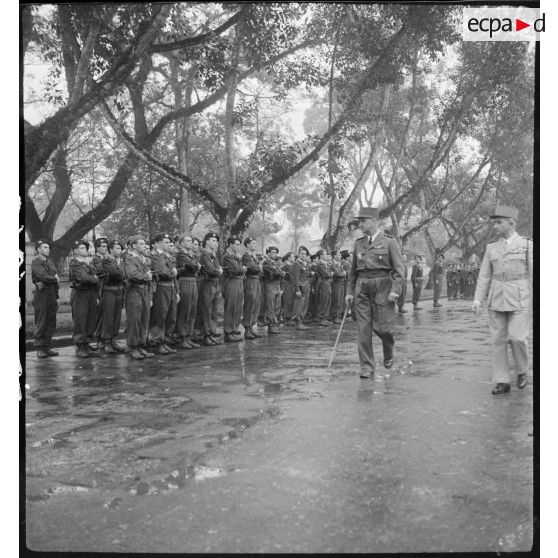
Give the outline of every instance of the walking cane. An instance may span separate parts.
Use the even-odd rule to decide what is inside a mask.
[[[331,366],[334,356],[336,349],[340,336],[346,318],[349,305],[346,305],[346,306],[342,320],[337,336],[337,337],[333,350],[328,366],[328,370]]]

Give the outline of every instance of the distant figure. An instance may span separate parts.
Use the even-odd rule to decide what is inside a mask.
[[[443,282],[444,270],[443,265],[443,261],[445,258],[444,254],[438,253],[436,257],[436,261],[433,266],[431,270],[431,274],[434,285],[433,302],[433,307],[439,307],[443,306],[439,303],[439,299],[441,295]]]
[[[402,256],[404,264],[404,268],[405,272],[403,280],[401,294],[397,302],[399,310],[399,313],[405,313],[408,311],[404,307],[407,289],[407,280],[408,276],[407,259],[407,254],[403,254]]]
[[[518,235],[515,229],[519,211],[514,207],[498,205],[490,216],[493,222],[494,230],[501,239],[487,246],[479,273],[472,309],[477,314],[480,310],[482,301],[487,296],[489,324],[494,348],[492,368],[493,368],[492,381],[497,384],[491,393],[498,395],[510,392],[510,377],[507,344],[511,346],[517,372],[517,386],[521,389],[527,385],[529,316],[532,293],[532,242]]]
[[[412,303],[415,310],[419,310],[423,308],[417,305],[419,304],[423,282],[423,277],[422,256],[416,255],[414,259],[415,261],[412,269],[411,276],[411,284],[413,288],[413,294]]]
[[[404,262],[396,239],[379,230],[379,210],[375,208],[363,208],[358,216],[364,236],[356,240],[353,252],[353,257],[347,289],[346,301],[349,306],[354,299],[358,330],[358,352],[360,364],[360,378],[372,378],[376,368],[372,340],[372,331],[382,339],[384,367],[390,369],[393,365],[394,338],[392,332],[392,328],[395,317],[395,303],[400,295],[404,272]]]

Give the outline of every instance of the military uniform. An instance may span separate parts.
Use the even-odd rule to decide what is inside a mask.
[[[34,322],[34,346],[40,351],[47,353],[50,349],[53,335],[56,328],[56,315],[58,307],[58,280],[56,276],[56,268],[51,260],[40,257],[32,261],[31,267],[32,277],[32,281],[35,286],[35,290],[33,294]]]
[[[517,373],[528,374],[528,344],[532,274],[532,242],[514,233],[507,241],[502,239],[487,246],[479,273],[474,299],[481,302],[487,296],[489,324],[494,348],[493,359],[493,382],[509,384],[510,378],[507,348],[508,342],[511,346]]]
[[[338,262],[334,260],[332,263],[331,301],[329,314],[334,323],[339,323],[343,313],[347,274],[343,266],[343,261]]]
[[[357,239],[354,246],[351,270],[347,288],[347,295],[354,295],[354,305],[358,329],[358,354],[362,373],[373,373],[376,367],[372,343],[372,331],[382,339],[384,364],[389,363],[390,367],[393,360],[394,338],[392,334],[392,327],[395,317],[395,303],[387,300],[391,291],[400,295],[404,273],[404,265],[398,242],[392,237],[379,230],[373,241],[367,236]]]
[[[452,298],[455,291],[457,280],[457,272],[453,269],[448,269],[446,273],[447,296],[448,300]]]
[[[261,283],[260,279],[261,275],[261,266],[256,255],[247,251],[242,256],[241,262],[246,269],[244,285],[243,324],[245,331],[249,330],[252,335],[256,336],[252,329],[257,323],[261,305],[262,291]]]
[[[93,339],[96,325],[98,298],[98,279],[96,275],[94,267],[90,264],[73,257],[69,263],[69,278],[72,290],[70,297],[70,301],[72,309],[73,329],[73,337],[77,350],[77,356],[86,356],[86,352],[89,356],[93,356],[89,348],[89,344]]]
[[[113,349],[117,347],[116,340],[120,331],[122,309],[124,304],[124,295],[125,289],[124,280],[125,274],[123,258],[106,257],[102,259],[102,270],[104,277],[100,307],[101,320],[100,318],[101,329],[99,336],[101,342],[106,348],[109,344]]]
[[[414,263],[411,274],[411,282],[413,289],[413,293],[412,302],[415,307],[416,308],[420,299],[422,289],[423,281],[423,268],[421,264]]]
[[[282,266],[282,270],[285,274],[282,280],[282,289],[283,293],[282,298],[282,313],[285,320],[291,320],[294,313],[294,286],[292,280],[292,263],[285,261]]]
[[[244,301],[244,270],[242,265],[241,256],[233,253],[228,248],[223,258],[224,296],[224,326],[225,340],[242,340],[234,337],[240,333],[240,326]]]
[[[444,271],[443,265],[436,260],[431,270],[432,277],[434,284],[433,288],[434,288],[433,296],[434,306],[441,306],[438,301],[441,295],[442,291]]]
[[[202,333],[204,337],[216,335],[218,306],[220,293],[220,266],[216,255],[208,249],[202,248],[200,261],[203,272],[203,278],[200,286],[199,299],[202,321]]]
[[[279,332],[273,326],[278,323],[278,315],[280,311],[281,299],[281,279],[284,275],[280,268],[279,262],[270,258],[265,258],[263,264],[263,287],[265,294],[265,305],[264,322],[268,327],[268,333],[275,333]]]
[[[195,251],[190,252],[180,249],[177,254],[177,274],[180,299],[177,310],[176,335],[181,341],[180,348],[194,348],[193,337],[198,305],[198,274],[200,266]]]
[[[309,294],[310,287],[309,286],[308,263],[299,258],[297,258],[293,264],[291,272],[291,277],[295,294],[294,305],[294,314],[293,318],[297,323],[300,328],[308,310]],[[301,295],[296,297],[297,292]]]
[[[125,263],[125,274],[127,283],[126,296],[127,344],[131,352],[136,351],[140,348],[146,350],[148,332],[150,320],[151,286],[151,280],[148,274],[150,271],[149,258],[130,253],[126,256]]]
[[[173,269],[175,269],[175,260],[168,254],[154,249],[151,254],[151,267],[153,275],[152,304],[150,311],[149,333],[148,333],[150,344],[156,346],[156,351],[164,353],[171,352],[166,345],[166,340],[174,331],[176,320],[177,304],[176,300],[177,296],[177,288]]]
[[[319,261],[316,266],[317,280],[316,286],[317,298],[317,316],[320,321],[320,325],[328,325],[327,319],[329,316],[331,302],[332,284],[333,273],[329,264],[323,261]]]

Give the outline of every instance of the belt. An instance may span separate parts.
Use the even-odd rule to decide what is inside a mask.
[[[391,273],[387,270],[368,270],[364,269],[366,270],[359,270],[357,271],[358,275],[358,278],[373,278],[389,276],[390,274]]]
[[[98,290],[98,286],[87,286],[71,285],[71,288],[82,291],[94,291]]]
[[[123,284],[113,285],[105,285],[107,284],[103,285],[103,290],[115,290],[113,291],[119,290],[123,290],[124,286]]]
[[[257,274],[247,274],[246,277],[248,279],[260,279],[260,277],[259,273]]]
[[[212,277],[204,277],[203,280],[209,282],[217,282],[219,281],[219,277],[215,277],[211,276]]]
[[[330,281],[333,279],[330,277],[319,277],[319,280],[322,281]]]
[[[132,283],[131,282],[130,287],[134,287],[138,288],[145,289],[149,288],[150,284],[151,283]]]
[[[179,276],[179,281],[183,280],[188,281],[197,281],[197,276],[181,276],[180,278]]]
[[[228,275],[230,276],[225,276],[225,279],[230,280],[230,279],[234,279],[238,280],[238,279],[242,280],[244,278],[241,274],[240,276],[236,275]]]
[[[344,277],[335,277],[333,278],[334,282],[341,282],[346,280],[346,278]]]
[[[175,286],[174,282],[172,281],[158,281],[157,284],[158,287],[171,287]]]
[[[492,279],[505,282],[508,281],[527,280],[531,277],[527,274],[523,274],[517,275],[512,274],[508,274],[504,273],[497,274],[493,274]]]
[[[423,281],[423,277],[417,277],[413,280],[418,281]]]

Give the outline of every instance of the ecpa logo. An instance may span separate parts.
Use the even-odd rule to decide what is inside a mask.
[[[518,8],[505,7],[501,8],[463,8],[463,39],[467,41],[532,41],[539,40],[539,33],[545,32],[545,13],[541,14],[538,8]]]

